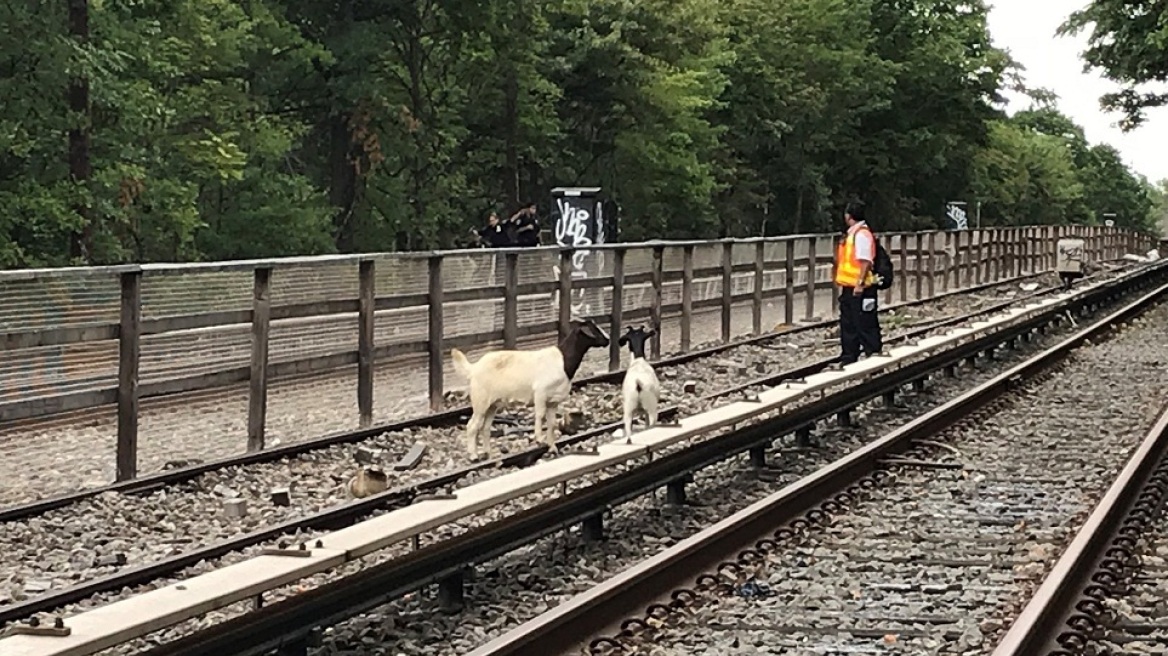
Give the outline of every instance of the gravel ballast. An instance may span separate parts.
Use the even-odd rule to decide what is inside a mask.
[[[817,436],[822,448],[810,451],[784,448],[779,476],[758,476],[741,457],[699,473],[688,494],[699,506],[673,507],[663,503],[663,493],[618,507],[606,521],[607,542],[585,545],[577,532],[551,537],[481,567],[467,589],[468,610],[452,617],[441,614],[431,592],[394,603],[327,630],[324,644],[312,654],[459,655],[698,531],[918,415],[945,402],[1079,328],[1066,324],[1015,352],[1006,351],[982,372],[962,367],[958,379],[936,379],[923,394],[906,394],[903,408],[890,411],[870,403],[855,414],[860,426],[848,428],[831,427]],[[928,470],[900,472],[907,491],[889,487],[889,507],[866,506],[846,534],[849,539],[871,529],[892,543],[883,547],[875,543],[865,557],[871,561],[891,550],[910,562],[931,547],[914,547],[917,534],[945,535],[942,529],[925,525],[931,519],[950,516],[965,519],[989,516],[1000,523],[999,507],[1011,521],[1002,526],[990,522],[991,530],[1008,531],[1015,525],[1008,486],[976,473],[1005,461],[1019,470],[1010,476],[1037,476],[1033,485],[1018,492],[1021,499],[1040,499],[1057,482],[1057,501],[1033,520],[1053,524],[1035,532],[1036,540],[1005,542],[1005,550],[1019,550],[1019,558],[1056,556],[1071,520],[1086,512],[1154,417],[1159,380],[1149,379],[1129,397],[1126,374],[1149,357],[1168,357],[1168,346],[1150,346],[1159,356],[1140,349],[1168,315],[1163,305],[1113,341],[1081,352],[1051,383],[1033,386],[1031,394],[980,425],[984,430],[1003,430],[1010,439],[1002,446],[993,435],[957,440],[970,473]],[[763,600],[724,600],[722,608],[737,620],[754,612],[762,625],[811,623],[829,627],[840,622],[839,611],[889,598],[896,592],[862,588],[860,597],[838,586],[860,576],[843,564],[865,548],[848,545],[849,554],[833,555],[834,533],[809,546],[791,545],[802,560],[781,556],[777,566],[788,568],[763,583],[778,595]],[[779,645],[783,638],[772,635],[759,640],[745,634],[703,629],[708,617],[694,625],[687,624],[645,653],[690,654],[757,653],[757,644]],[[874,649],[924,649],[907,636],[898,643],[877,644],[880,640],[833,644],[834,636],[816,636],[818,647],[791,641],[779,653],[836,653]],[[1038,431],[1045,448],[1075,440],[1104,443],[1110,452],[1106,461],[1093,461],[1094,448],[1041,453],[1044,459],[1030,464],[1021,455],[1036,450],[1025,435]],[[1031,408],[1032,395],[1048,399],[1049,408],[1070,407],[1057,425],[1049,424]],[[926,596],[945,594],[929,578],[954,574],[943,566],[907,583]],[[977,603],[1017,603],[1007,594],[997,597],[973,585],[956,593],[973,595]],[[928,486],[965,487],[974,497],[929,495]],[[1116,394],[1094,401],[1083,379],[1104,385]],[[973,631],[954,633],[946,627],[951,640],[981,643]],[[930,614],[927,603],[887,609]],[[915,574],[903,564],[889,564],[886,574]],[[822,618],[806,611],[805,604],[821,604]],[[1100,429],[1096,412],[1116,422]],[[1013,586],[1012,562],[1005,564],[1005,575]],[[978,550],[961,551],[954,549],[972,559]],[[822,560],[826,571],[812,567]]]
[[[1168,345],[1156,337],[1168,319],[1168,306],[1162,304],[1104,343],[1076,351],[1056,373],[1037,381],[942,436],[941,440],[958,449],[962,470],[893,467],[891,476],[845,513],[799,537],[782,542],[755,581],[754,596],[725,597],[665,625],[649,654],[741,654],[765,644],[771,653],[807,654],[874,653],[988,654],[1155,421],[1162,406]]]
[[[369,452],[388,473],[390,487],[417,482],[470,463],[462,443],[463,426],[445,429],[423,428],[384,434],[358,444],[336,446],[276,462],[223,469],[149,495],[104,494],[34,518],[6,523],[0,538],[0,552],[10,555],[0,567],[0,607],[150,562],[332,507],[346,500],[344,484],[357,470],[358,452]],[[681,403],[683,416],[702,412],[727,401],[695,399],[753,378],[795,367],[834,354],[838,348],[829,328],[777,337],[755,345],[744,346],[680,366],[657,369],[662,385],[662,405]],[[913,325],[964,314],[1023,294],[1017,284],[976,293],[940,299],[884,319],[888,336],[905,332]],[[574,391],[566,407],[584,419],[579,431],[621,419],[620,385],[596,384]],[[530,411],[520,408],[506,416],[518,420],[518,428],[496,420],[494,441],[499,448],[514,451],[530,445]],[[404,472],[393,471],[391,465],[417,441],[428,447],[420,467]],[[272,491],[288,489],[287,506],[274,502]],[[463,480],[464,485],[500,472],[488,469]],[[688,395],[682,390],[688,381],[696,382],[696,392]]]

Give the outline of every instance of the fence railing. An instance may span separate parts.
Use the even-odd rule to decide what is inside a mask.
[[[692,348],[694,315],[720,312],[721,341],[730,341],[733,308],[749,304],[752,334],[769,330],[771,315],[787,324],[834,312],[832,273],[836,234],[705,242],[660,242],[603,245],[580,251],[555,248],[375,254],[228,262],[30,270],[0,272],[0,328],[5,356],[0,364],[0,423],[113,404],[117,407],[117,480],[136,477],[139,401],[249,382],[247,448],[264,448],[269,380],[356,365],[356,394],[361,426],[373,421],[375,365],[388,362],[425,370],[430,407],[437,411],[443,403],[449,349],[457,347],[470,352],[551,341],[576,314],[607,323],[615,338],[629,322],[645,321],[659,328],[650,346],[652,358],[661,356],[661,324],[676,320],[681,352]],[[1057,238],[1082,236],[1092,259],[1109,259],[1155,246],[1155,237],[1114,228],[1048,226],[880,235],[898,271],[884,301],[905,301],[1053,268]],[[614,338],[607,355],[609,370],[619,369],[622,354]]]

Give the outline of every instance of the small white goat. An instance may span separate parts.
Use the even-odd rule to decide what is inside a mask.
[[[648,332],[639,327],[629,328],[619,341],[620,345],[628,345],[633,358],[627,369],[622,388],[624,420],[624,432],[627,439],[631,440],[633,415],[638,411],[644,412],[649,427],[654,426],[657,421],[660,384],[652,366],[645,358],[645,342],[656,333],[651,328]]]
[[[478,457],[479,437],[487,440],[487,459],[495,457],[490,441],[490,431],[497,411],[503,404],[514,402],[534,405],[534,432],[537,440],[543,435],[544,441],[553,453],[557,451],[555,440],[558,406],[569,397],[571,382],[589,348],[609,345],[608,335],[591,320],[578,321],[573,320],[567,334],[557,346],[528,351],[522,350],[501,350],[488,353],[472,364],[461,351],[452,348],[451,355],[455,369],[468,380],[470,401],[473,412],[466,429],[466,443],[472,459]],[[547,429],[543,428],[546,417]]]

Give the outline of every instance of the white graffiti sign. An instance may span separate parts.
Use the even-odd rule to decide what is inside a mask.
[[[603,253],[593,251],[588,248],[595,243],[603,243],[602,220],[600,206],[594,199],[566,196],[555,199],[559,217],[555,224],[555,240],[561,246],[573,248],[571,277],[575,280],[588,279],[591,275],[600,273],[603,267]],[[595,310],[588,301],[588,290],[576,288],[572,291],[571,306],[573,316],[590,316]],[[560,273],[558,264],[553,267],[554,275],[558,280]],[[558,291],[553,300],[558,305]],[[592,215],[591,208],[595,208],[596,216]]]
[[[954,204],[949,204],[947,207],[947,217],[954,222],[957,229],[964,230],[968,228],[967,214],[964,208]]]

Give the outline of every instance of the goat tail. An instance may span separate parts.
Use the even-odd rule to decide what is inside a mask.
[[[642,392],[643,390],[643,385],[641,381],[637,380],[635,384],[635,389],[638,394]]]
[[[458,373],[469,380],[471,372],[471,364],[465,355],[458,349],[456,348],[451,350],[451,355],[453,366]]]

